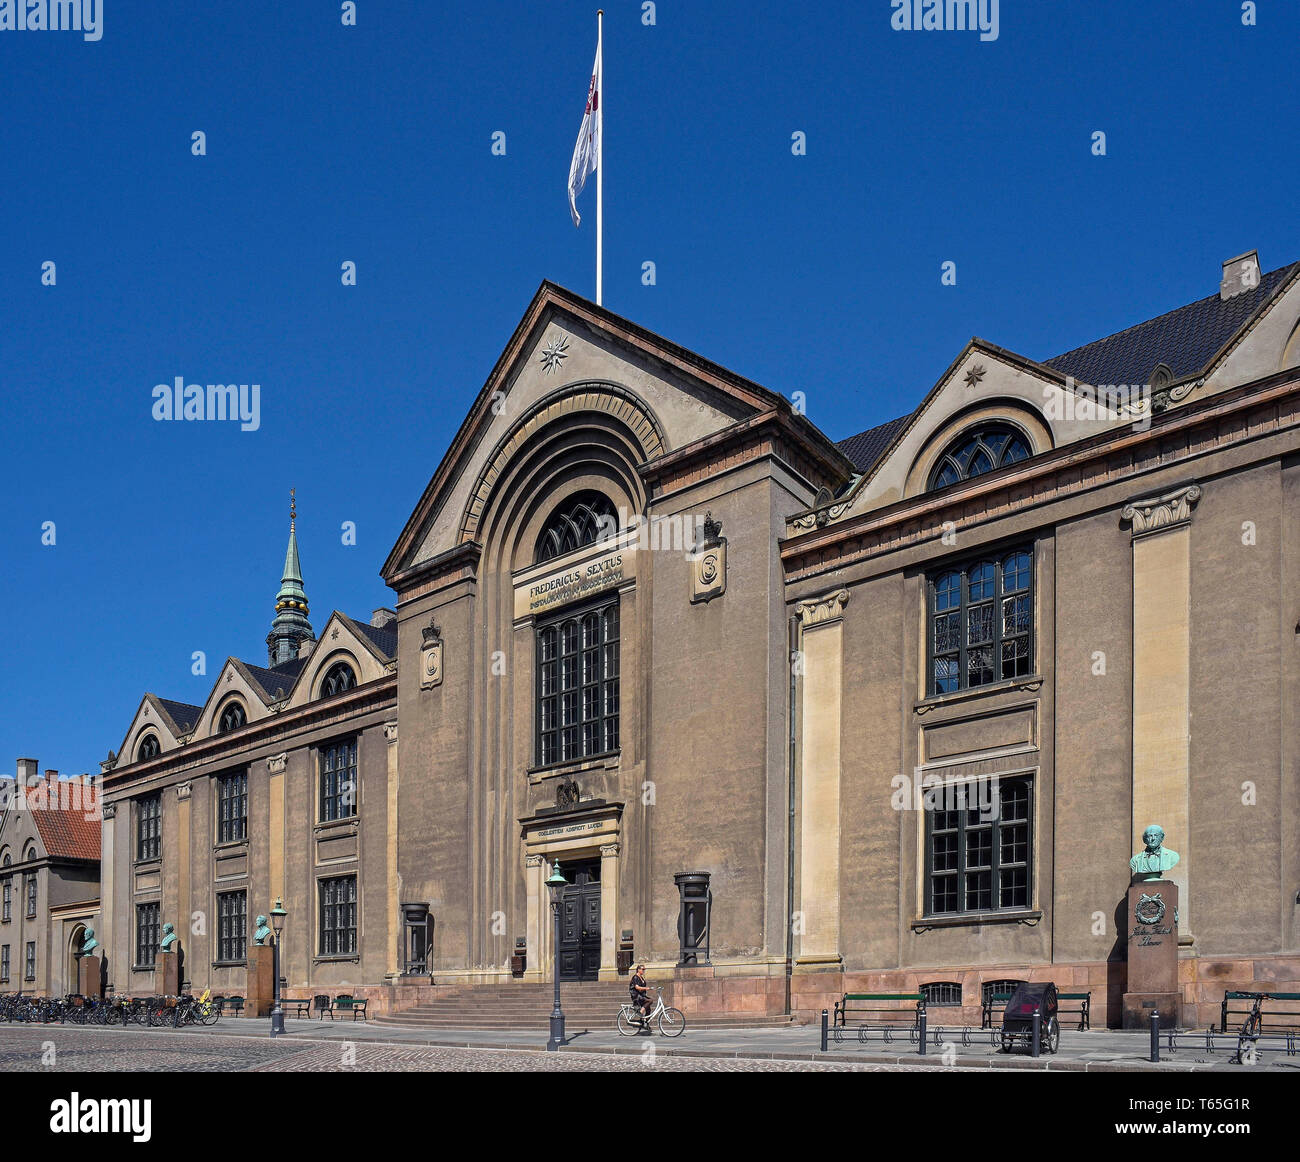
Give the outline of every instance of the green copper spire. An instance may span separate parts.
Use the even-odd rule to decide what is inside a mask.
[[[314,633],[308,620],[309,608],[303,584],[296,534],[296,489],[291,489],[290,532],[281,584],[276,600],[276,614],[267,640],[269,661],[272,667],[298,656],[300,646],[303,641],[314,640]]]

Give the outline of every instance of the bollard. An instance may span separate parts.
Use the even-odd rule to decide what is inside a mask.
[[[926,1055],[927,1051],[926,1045],[927,1037],[927,1020],[925,1008],[921,1008],[918,1014],[919,1046],[918,1051],[918,1055]]]
[[[1031,1056],[1037,1059],[1040,1055],[1042,1019],[1041,1014],[1041,1008],[1036,1008],[1033,1015],[1032,1022],[1032,1037]]]
[[[821,1052],[828,1052],[828,1011],[824,1008],[821,1012]]]
[[[1150,1016],[1150,1048],[1149,1061],[1157,1064],[1160,1060],[1159,1037],[1160,1020],[1158,1010],[1153,1010]]]

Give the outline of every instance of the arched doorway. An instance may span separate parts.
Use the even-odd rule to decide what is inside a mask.
[[[86,929],[84,924],[78,923],[73,926],[68,939],[64,961],[62,986],[52,990],[53,995],[63,995],[80,992],[79,962]]]

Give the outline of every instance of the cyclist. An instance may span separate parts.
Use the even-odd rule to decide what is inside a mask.
[[[650,996],[650,991],[646,980],[644,965],[639,963],[629,984],[629,989],[631,1001],[641,1011],[643,1019],[648,1016],[653,1006]]]

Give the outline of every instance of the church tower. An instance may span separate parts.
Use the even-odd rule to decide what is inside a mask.
[[[296,507],[295,490],[291,489],[290,530],[281,586],[275,602],[276,615],[267,638],[269,665],[273,667],[297,657],[302,642],[316,639],[308,618],[309,609],[302,578],[296,535]]]

